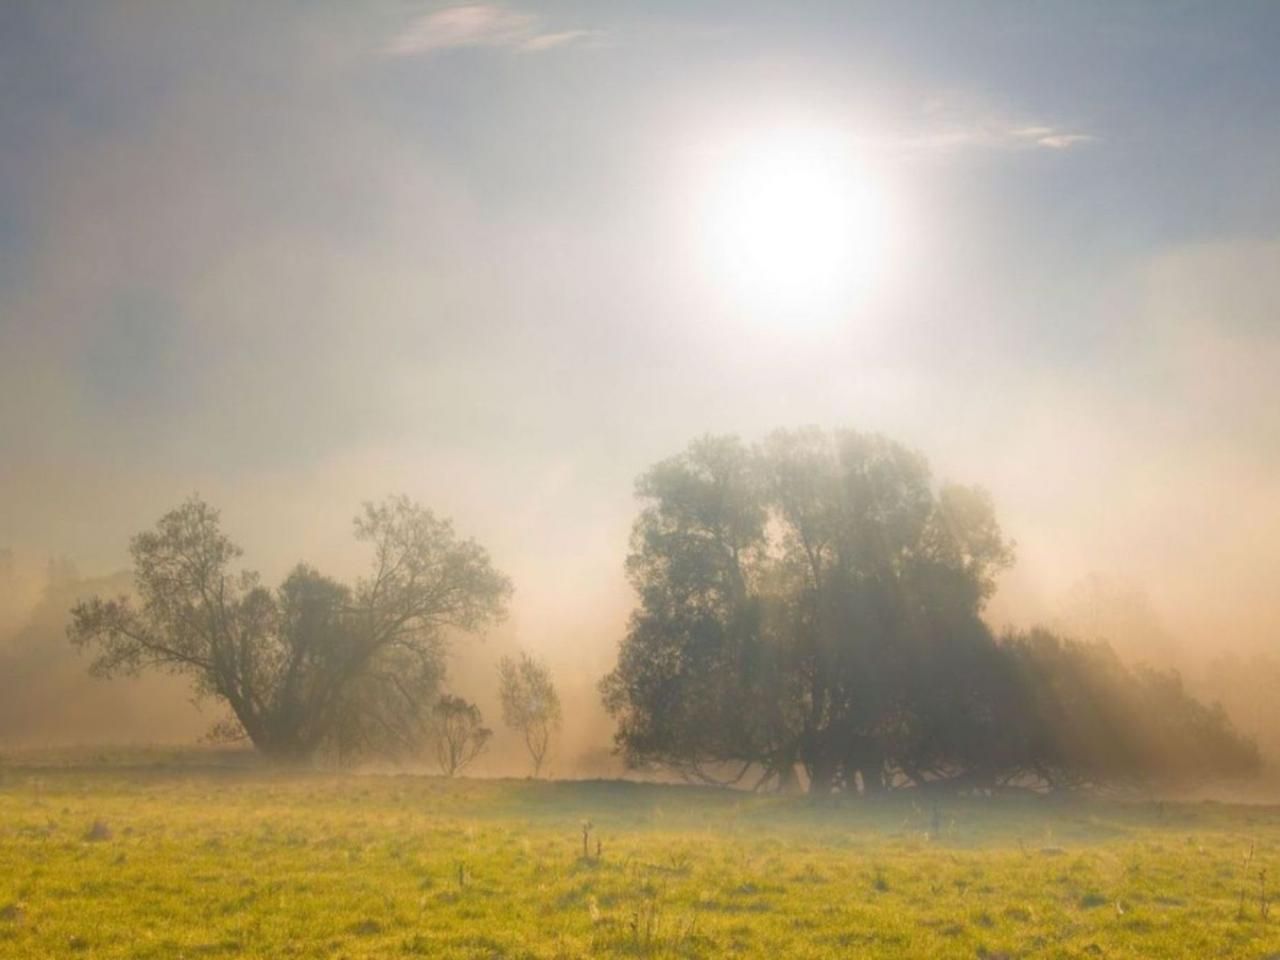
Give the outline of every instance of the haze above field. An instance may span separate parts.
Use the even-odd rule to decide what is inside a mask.
[[[250,565],[274,580],[300,558],[342,577],[362,572],[368,557],[352,544],[349,522],[361,501],[403,490],[481,541],[517,586],[509,635],[580,677],[585,692],[611,663],[630,600],[622,572],[636,474],[705,431],[760,436],[775,427],[814,423],[880,430],[927,453],[940,477],[987,485],[1020,557],[992,606],[995,622],[1050,617],[1091,570],[1145,589],[1158,618],[1183,646],[1257,648],[1280,631],[1275,544],[1280,541],[1280,237],[1278,7],[1265,5],[702,3],[492,5],[13,4],[0,14],[0,547],[11,548],[10,604],[25,606],[47,557],[68,557],[93,576],[125,567],[127,538],[195,490],[218,506]],[[795,188],[761,198],[758,185],[780,180]]]

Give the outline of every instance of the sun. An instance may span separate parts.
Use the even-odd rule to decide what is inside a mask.
[[[705,254],[717,285],[739,304],[754,311],[797,318],[837,314],[852,305],[883,266],[889,239],[889,226],[884,195],[874,177],[862,167],[841,137],[821,132],[785,130],[745,138],[718,152],[705,183],[701,215]]]

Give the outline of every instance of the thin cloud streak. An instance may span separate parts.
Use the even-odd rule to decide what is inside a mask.
[[[1087,144],[1096,141],[1095,137],[1087,133],[1062,131],[1050,126],[1029,126],[1010,131],[1010,135],[1014,140],[1052,149],[1063,149]]]
[[[452,49],[485,47],[540,52],[581,42],[596,36],[596,31],[581,29],[546,31],[537,16],[487,4],[470,4],[440,9],[415,20],[389,45],[388,52],[394,56],[422,56]]]
[[[1063,150],[1081,147],[1098,142],[1098,138],[1092,134],[1076,131],[1065,131],[1048,125],[1015,126],[980,123],[943,128],[931,132],[891,134],[858,138],[863,145],[874,149],[895,152],[948,154],[966,151],[992,151],[1036,148]]]

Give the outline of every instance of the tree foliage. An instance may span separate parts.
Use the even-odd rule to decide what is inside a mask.
[[[546,665],[525,652],[521,652],[517,658],[503,657],[499,664],[500,696],[505,724],[521,735],[532,762],[534,778],[539,775],[546,759],[554,734],[558,731],[561,721],[561,707],[559,698]]]
[[[1015,750],[1009,766],[1025,775],[1031,775],[1056,786],[1183,785],[1253,773],[1260,759],[1255,744],[1235,731],[1222,706],[1201,703],[1186,690],[1178,673],[1145,667],[1127,668],[1107,643],[1067,640],[1045,629],[1009,633],[1001,640],[1016,676],[1018,702]]]
[[[157,669],[187,675],[200,695],[225,702],[239,728],[263,754],[298,762],[324,753],[342,761],[369,754],[394,756],[421,751],[430,725],[427,712],[439,693],[448,639],[453,632],[478,630],[502,616],[511,585],[474,541],[457,539],[450,524],[402,496],[367,505],[355,521],[356,538],[373,549],[372,573],[349,587],[300,563],[274,591],[263,586],[257,574],[232,569],[242,552],[222,531],[217,510],[195,497],[162,517],[155,529],[136,536],[131,543],[137,597],[93,598],[75,605],[68,634],[74,644],[95,654],[90,670],[103,676]]]
[[[746,776],[788,788],[802,770],[812,790],[879,790],[904,784],[989,786],[1044,776],[1052,769],[1026,754],[1031,742],[1014,734],[1029,717],[1029,659],[1018,644],[1000,645],[981,617],[998,575],[1013,560],[1013,546],[1001,533],[989,495],[975,487],[935,484],[921,455],[876,434],[809,430],[777,432],[753,447],[731,437],[705,437],[641,475],[637,488],[643,507],[633,527],[627,571],[639,598],[615,669],[601,684],[606,705],[618,722],[617,744],[632,766],[661,765],[700,779],[736,782]],[[1202,717],[1191,725],[1204,732],[1213,725]],[[1153,679],[1144,688],[1155,698],[1159,684]],[[1163,701],[1186,705],[1166,689]]]

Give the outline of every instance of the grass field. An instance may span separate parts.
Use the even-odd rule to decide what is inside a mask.
[[[1243,957],[1280,957],[1280,907],[1269,900],[1280,887],[1280,808],[1068,802],[1037,799],[956,801],[927,807],[904,800],[819,807],[803,799],[615,782],[450,781],[420,776],[288,775],[182,766],[0,767],[0,957],[598,957]]]

